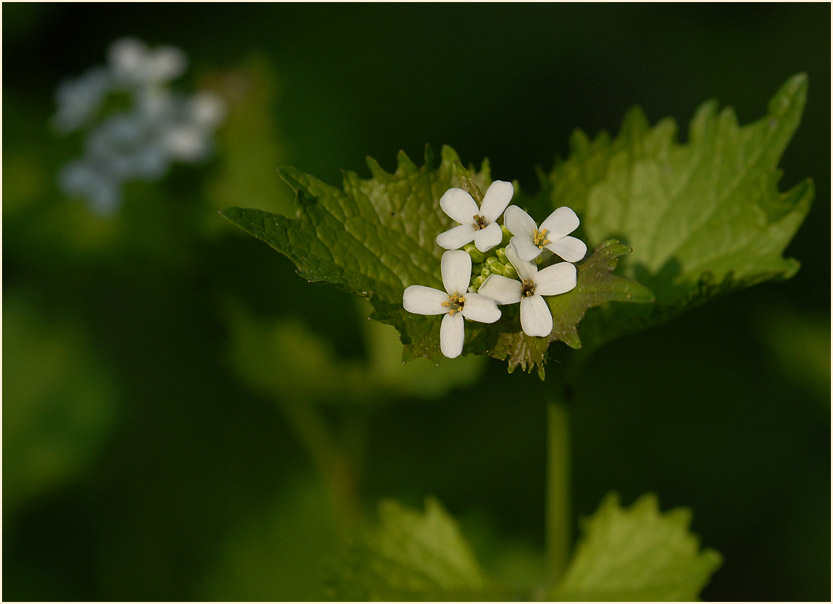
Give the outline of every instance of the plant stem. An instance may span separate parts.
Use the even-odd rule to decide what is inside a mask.
[[[546,514],[546,566],[548,582],[551,586],[556,584],[563,574],[568,560],[570,544],[570,463],[569,420],[567,407],[562,400],[550,400],[547,405],[548,447],[547,465]]]
[[[342,531],[348,531],[360,518],[361,510],[358,498],[356,469],[331,433],[317,409],[308,404],[286,403],[281,406],[305,448],[312,459],[329,492],[338,527]]]

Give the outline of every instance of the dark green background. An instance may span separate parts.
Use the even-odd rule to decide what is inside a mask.
[[[366,173],[366,154],[392,170],[398,149],[420,160],[424,144],[451,144],[467,163],[490,158],[494,176],[536,189],[535,164],[548,169],[555,154],[565,154],[571,129],[615,131],[627,107],[639,103],[653,122],[669,114],[684,128],[699,103],[711,97],[734,106],[742,124],[757,119],[780,84],[797,71],[809,73],[810,89],[804,120],[782,161],[782,189],[812,176],[817,189],[815,205],[787,253],[803,263],[796,278],[722,298],[664,326],[611,344],[595,356],[577,387],[573,410],[575,515],[591,514],[608,490],[618,490],[627,504],[646,491],[657,492],[663,509],[684,504],[694,510],[693,530],[726,559],[702,597],[717,600],[827,600],[830,596],[830,6],[825,4],[615,5],[457,5],[3,4],[3,378],[3,599],[47,600],[319,599],[317,561],[335,548],[329,510],[308,457],[279,409],[286,403],[255,389],[229,358],[234,332],[225,310],[230,299],[260,321],[286,320],[331,342],[338,360],[362,363],[362,313],[343,294],[299,280],[288,261],[214,215],[217,204],[270,208],[289,199],[273,172],[258,174],[234,196],[205,203],[205,183],[230,160],[226,148],[207,168],[177,167],[163,185],[133,185],[117,218],[101,221],[59,194],[53,183],[59,166],[80,153],[80,139],[56,139],[47,126],[57,82],[103,62],[106,45],[123,34],[181,47],[191,59],[188,84],[256,60],[272,66],[277,94],[251,151],[256,157],[261,139],[276,141],[282,160],[337,185],[341,167]],[[358,415],[369,427],[361,494],[366,511],[388,495],[416,505],[433,493],[457,516],[485,566],[504,575],[534,574],[529,558],[543,544],[544,408],[532,376],[507,374],[501,363],[490,361],[478,385],[439,398],[399,395],[368,408],[328,400],[324,413],[337,424]],[[567,349],[556,345],[550,352],[550,373]],[[37,421],[14,422],[34,405]]]

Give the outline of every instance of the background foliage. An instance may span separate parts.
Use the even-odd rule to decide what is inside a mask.
[[[3,5],[4,62],[3,307],[3,562],[5,599],[65,600],[312,599],[322,598],[319,559],[332,552],[346,517],[371,515],[378,499],[392,497],[418,508],[430,493],[456,518],[484,570],[511,583],[536,574],[534,552],[543,546],[544,411],[537,377],[507,373],[500,362],[465,359],[436,368],[420,358],[403,369],[397,360],[401,347],[389,327],[368,323],[365,303],[297,277],[290,262],[226,223],[215,212],[232,204],[291,214],[293,194],[274,174],[276,164],[290,164],[337,186],[341,167],[369,176],[363,158],[371,154],[390,172],[399,148],[419,159],[425,144],[451,144],[466,163],[489,157],[494,178],[518,179],[526,192],[538,187],[534,165],[550,170],[554,153],[566,156],[571,130],[617,132],[626,108],[638,102],[652,123],[669,114],[685,125],[703,99],[715,98],[734,107],[741,125],[760,117],[771,94],[794,72],[808,72],[810,87],[803,121],[781,161],[783,190],[813,176],[817,201],[786,254],[803,264],[793,281],[756,287],[718,300],[662,327],[617,341],[593,356],[574,392],[574,502],[577,515],[590,515],[613,488],[628,507],[642,492],[657,492],[663,510],[682,505],[694,509],[692,529],[725,560],[702,597],[720,600],[825,600],[830,596],[830,139],[830,9],[828,5],[518,6],[129,5]],[[57,82],[103,60],[106,45],[125,34],[181,47],[193,62],[186,83],[220,89],[232,104],[216,158],[206,167],[176,168],[162,185],[132,185],[119,215],[103,221],[57,193],[57,168],[78,153],[79,139],[56,139],[47,126]],[[311,457],[305,447],[318,437],[305,411],[313,404],[337,428],[358,476],[346,475],[326,452]],[[555,343],[547,371],[556,372],[561,344]]]

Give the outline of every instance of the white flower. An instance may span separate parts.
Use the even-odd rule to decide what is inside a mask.
[[[112,87],[112,79],[107,71],[102,68],[93,68],[74,80],[68,80],[61,83],[56,94],[58,110],[53,119],[54,126],[62,133],[70,132],[87,124],[99,109],[105,96]]]
[[[150,50],[141,40],[122,38],[111,45],[108,51],[109,67],[89,70],[77,80],[61,84],[57,92],[58,111],[54,118],[55,125],[62,133],[88,126],[85,158],[66,166],[59,176],[59,184],[68,195],[86,198],[95,212],[102,214],[115,212],[121,202],[120,187],[125,182],[137,179],[155,181],[163,177],[173,161],[192,163],[205,159],[212,151],[212,134],[225,118],[226,107],[221,97],[211,92],[201,92],[188,96],[172,92],[166,83],[182,74],[187,64],[186,56],[177,48],[162,46]],[[98,115],[108,96],[114,93],[120,94],[119,101],[127,101],[130,105],[126,110],[102,116]]]
[[[511,206],[505,212],[504,223],[506,227],[514,236],[509,243],[516,251],[519,258],[523,261],[531,261],[541,254],[544,248],[548,249],[568,262],[577,262],[583,258],[587,250],[586,245],[579,239],[569,236],[579,225],[579,219],[573,210],[568,207],[561,207],[552,212],[549,217],[544,220],[539,229],[533,219],[523,210],[516,206]]]
[[[120,194],[120,183],[108,172],[85,160],[78,160],[63,167],[59,175],[59,185],[66,194],[73,197],[82,197],[88,200],[89,208],[98,215],[111,215],[117,210],[121,201]]]
[[[440,335],[441,351],[447,358],[455,358],[461,354],[464,341],[464,317],[470,320],[485,323],[493,323],[500,318],[501,313],[492,299],[475,293],[467,293],[471,272],[471,257],[464,251],[458,250],[445,252],[442,257],[441,264],[442,279],[446,292],[425,286],[413,285],[405,289],[403,296],[403,306],[408,312],[425,315],[434,315],[445,314],[441,324]]]
[[[522,281],[494,274],[490,275],[479,289],[479,293],[496,301],[500,305],[511,304],[520,302],[520,318],[523,331],[529,336],[543,337],[549,335],[553,326],[553,319],[549,308],[542,296],[551,296],[565,293],[576,287],[577,275],[575,266],[567,261],[552,265],[539,271],[534,263],[521,260],[511,246],[506,248],[506,254]]]
[[[113,74],[118,81],[126,85],[151,86],[163,84],[180,76],[185,71],[187,60],[183,52],[174,47],[164,46],[151,50],[141,41],[133,38],[122,38],[113,43],[108,50],[108,56]]]
[[[436,239],[438,245],[448,250],[455,250],[474,240],[476,248],[482,252],[486,252],[500,243],[502,239],[502,230],[496,222],[511,200],[514,191],[511,183],[503,181],[494,181],[487,190],[480,208],[469,193],[459,188],[449,189],[440,200],[440,205],[445,213],[460,225],[442,233]]]

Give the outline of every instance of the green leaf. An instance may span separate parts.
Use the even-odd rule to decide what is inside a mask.
[[[397,327],[406,346],[405,359],[421,356],[440,360],[438,326],[434,317],[411,315],[401,307],[404,288],[414,283],[442,289],[439,267],[443,250],[435,242],[436,235],[450,227],[452,222],[440,209],[437,202],[446,189],[460,184],[453,163],[458,157],[449,147],[443,147],[440,167],[434,169],[432,152],[426,149],[426,164],[419,168],[403,153],[399,153],[397,170],[388,174],[373,159],[367,159],[373,178],[364,181],[351,171],[344,174],[343,192],[293,168],[280,168],[280,175],[296,191],[298,207],[296,220],[262,211],[231,208],[223,211],[222,215],[291,259],[298,267],[300,275],[311,281],[326,281],[370,299],[376,311],[374,318]],[[485,161],[476,178],[483,186],[490,181],[488,165]]]
[[[623,274],[652,289],[657,300],[650,314],[631,306],[614,308],[619,329],[626,330],[662,321],[689,307],[720,294],[769,280],[791,278],[799,268],[798,262],[781,255],[809,211],[814,189],[809,179],[782,194],[778,190],[778,161],[799,123],[806,99],[807,79],[803,73],[789,79],[769,103],[767,116],[741,128],[731,107],[718,111],[717,102],[709,101],[698,109],[689,129],[688,143],[676,143],[676,125],[672,119],[663,119],[652,128],[639,108],[631,110],[624,119],[619,135],[612,141],[604,132],[592,141],[579,130],[572,137],[570,159],[555,166],[549,178],[551,204],[570,206],[583,216],[583,228],[591,242],[616,237],[632,248],[634,253],[623,264]],[[611,337],[611,331],[597,330],[603,340]]]
[[[434,601],[490,599],[489,587],[473,554],[462,536],[456,523],[436,500],[428,498],[425,512],[412,510],[394,501],[384,501],[379,506],[380,524],[376,529],[368,531],[348,547],[347,551],[330,565],[327,581],[327,596],[334,599],[357,601]]]
[[[564,576],[553,592],[553,599],[565,601],[694,601],[713,573],[721,564],[721,557],[716,551],[708,549],[700,551],[699,540],[689,532],[691,513],[688,509],[678,508],[663,514],[659,512],[656,496],[648,494],[642,497],[628,509],[621,508],[616,494],[609,494],[594,515],[583,523],[584,535]]]

